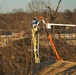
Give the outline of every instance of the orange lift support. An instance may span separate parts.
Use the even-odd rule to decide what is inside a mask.
[[[41,16],[40,15],[40,19],[43,23],[43,27],[44,26],[47,34],[47,38],[48,38],[51,45],[54,53],[56,57],[57,60],[61,60],[60,56],[59,56],[55,46],[52,39],[51,35],[49,33],[47,28],[46,27],[46,23],[43,17]]]

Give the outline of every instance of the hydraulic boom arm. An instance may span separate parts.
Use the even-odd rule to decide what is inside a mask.
[[[42,16],[40,16],[40,19],[43,23],[43,27],[44,25],[47,35],[47,36],[52,47],[52,48],[57,60],[61,60],[60,56],[59,56],[55,46],[53,42],[52,37],[50,36],[48,31],[46,27],[46,23]]]

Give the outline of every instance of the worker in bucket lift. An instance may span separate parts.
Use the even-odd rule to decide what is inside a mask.
[[[31,23],[31,24],[33,27],[37,27],[39,23],[39,21],[35,19],[37,18],[34,18]]]

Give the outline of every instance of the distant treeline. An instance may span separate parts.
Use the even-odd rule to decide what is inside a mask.
[[[24,30],[28,28],[29,27],[30,27],[31,20],[35,17],[38,19],[39,19],[39,16],[42,15],[43,17],[48,19],[50,23],[51,21],[51,16],[49,11],[48,14],[46,10],[44,10],[44,11],[40,13],[41,12],[30,12],[30,13],[22,11],[14,12],[15,13],[11,12],[13,13],[8,13],[4,14],[0,13],[0,29],[2,29],[9,30],[7,29],[12,30]],[[63,12],[57,12],[57,15],[54,22],[57,23],[63,23],[76,24],[76,9],[73,10],[75,11],[71,11],[68,9]],[[55,15],[55,13],[53,10],[52,14]]]

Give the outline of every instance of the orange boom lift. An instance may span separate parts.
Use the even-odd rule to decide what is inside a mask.
[[[43,17],[41,16],[40,15],[40,19],[43,23],[43,25],[46,31],[47,35],[47,37],[52,47],[52,48],[57,60],[61,60],[61,59],[57,51],[53,41],[51,35],[49,33],[47,28],[46,27],[46,23]]]

